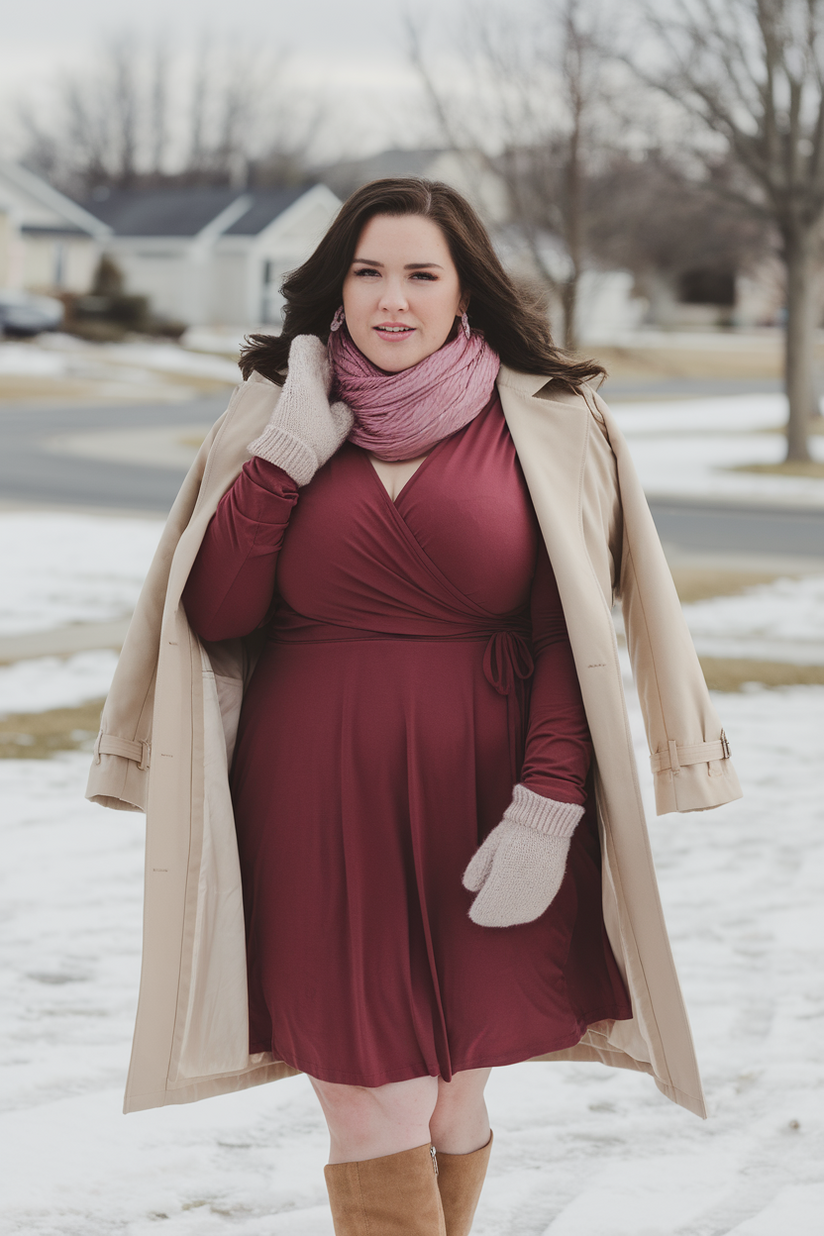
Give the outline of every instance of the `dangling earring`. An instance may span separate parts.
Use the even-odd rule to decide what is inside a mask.
[[[466,338],[469,339],[471,336],[471,329],[466,310],[461,315],[461,325]]]
[[[330,331],[334,332],[338,331],[345,320],[344,310],[343,306],[340,306],[335,313],[330,326]]]

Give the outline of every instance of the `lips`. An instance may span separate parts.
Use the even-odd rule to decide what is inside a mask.
[[[414,328],[405,324],[391,323],[384,323],[373,328],[381,337],[396,338],[400,338],[407,337],[414,332]]]

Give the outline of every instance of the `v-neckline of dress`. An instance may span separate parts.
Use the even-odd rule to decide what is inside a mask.
[[[364,462],[387,501],[397,511],[399,503],[415,480],[427,466],[430,461],[448,438],[441,440],[434,445],[404,484],[393,499],[369,456],[367,450],[361,449]]]

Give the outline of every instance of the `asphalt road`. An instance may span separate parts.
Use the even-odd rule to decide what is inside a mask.
[[[110,508],[168,513],[185,472],[165,467],[154,468],[53,453],[43,449],[43,441],[59,434],[94,430],[212,423],[226,409],[229,392],[173,404],[126,407],[61,407],[57,408],[7,407],[0,409],[0,500],[57,505]]]
[[[652,499],[650,506],[662,542],[684,551],[717,553],[734,555],[742,553],[769,556],[788,556],[824,558],[824,509],[744,505],[695,501],[684,499]]]
[[[210,423],[224,411],[228,395],[222,394],[176,404],[132,407],[0,408],[0,500],[63,506],[93,507],[165,513],[169,510],[181,482],[183,471],[55,454],[42,449],[44,440],[59,434],[92,430]],[[824,509],[765,507],[654,498],[650,505],[663,542],[688,552],[737,553],[824,557]]]

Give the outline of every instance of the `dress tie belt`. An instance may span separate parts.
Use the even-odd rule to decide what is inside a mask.
[[[489,639],[484,652],[483,667],[485,677],[498,693],[506,698],[511,779],[513,786],[519,781],[524,752],[527,682],[534,670],[534,663],[529,645],[523,635],[510,629],[497,631]]]
[[[483,662],[483,670],[488,682],[502,695],[512,695],[518,681],[523,681],[531,677],[534,670],[534,664],[530,649],[525,638],[514,630],[499,630],[491,636],[486,646]]]

